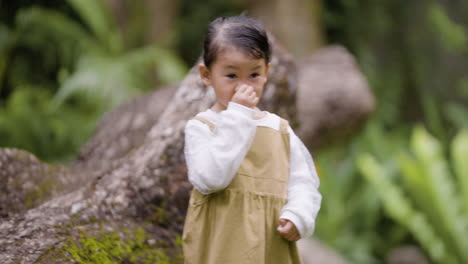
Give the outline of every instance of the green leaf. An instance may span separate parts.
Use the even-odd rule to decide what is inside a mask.
[[[107,50],[115,54],[122,52],[123,48],[123,42],[120,35],[118,34],[115,21],[114,21],[109,9],[102,0],[68,0],[68,2],[76,11],[90,28],[96,37]]]
[[[428,195],[431,191],[428,181],[424,174],[424,169],[420,165],[415,158],[404,152],[400,151],[396,156],[401,170],[401,175],[403,179],[402,183],[409,196],[410,196],[418,209],[423,211],[428,217],[436,230],[440,234],[445,234],[445,229],[437,229],[442,227],[442,224],[436,212],[433,207],[434,202],[432,195]]]
[[[459,183],[460,188],[464,201],[464,206],[465,214],[468,214],[468,164],[467,160],[468,156],[468,130],[463,130],[455,137],[452,143],[451,148],[451,152],[454,166],[454,170],[457,176]]]
[[[68,78],[64,81],[54,99],[54,104],[56,108],[69,98],[77,94],[85,98],[96,105],[101,105],[103,111],[112,108],[133,97],[141,91],[138,82],[128,64],[118,58],[91,56],[83,56],[80,60],[76,71]]]
[[[50,37],[54,37],[54,40],[58,40],[61,38],[70,38],[76,41],[88,43],[94,42],[89,34],[85,31],[81,25],[63,14],[59,12],[38,7],[30,7],[32,8],[21,9],[16,17],[16,25],[22,33],[45,34]]]
[[[133,68],[137,68],[142,66],[154,64],[157,69],[157,74],[160,80],[164,84],[173,84],[173,83],[181,80],[187,72],[189,70],[187,68],[180,58],[179,58],[172,52],[168,50],[160,48],[154,45],[149,46],[138,49],[131,52],[127,53],[123,59],[129,66]]]
[[[440,4],[436,3],[432,3],[432,4],[428,10],[428,18],[429,22],[433,25],[433,29],[438,33],[440,41],[448,50],[453,51],[465,51],[468,44],[468,40],[466,34],[462,25],[457,24],[450,19],[446,12]]]
[[[0,22],[0,83],[3,83],[3,80],[7,64],[10,48],[11,45],[13,41],[12,42],[11,32],[9,28],[4,24]],[[0,84],[0,91],[2,87]]]

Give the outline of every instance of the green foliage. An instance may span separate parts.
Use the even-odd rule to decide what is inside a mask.
[[[464,178],[468,173],[468,168],[460,164],[460,160],[464,159],[468,151],[468,140],[466,131],[460,133],[452,143],[452,159],[447,158],[441,144],[421,127],[414,128],[409,151],[403,147],[392,156],[397,158],[393,162],[398,168],[397,172],[388,168],[373,156],[369,154],[361,154],[358,162],[360,171],[378,192],[387,214],[401,225],[408,229],[427,251],[433,260],[439,263],[466,263],[468,259],[466,248],[468,248],[468,230],[465,221],[468,211],[466,210],[468,203],[462,201],[466,195],[466,178]],[[458,177],[453,177],[451,165]],[[455,186],[461,186],[459,191]],[[396,181],[391,179],[397,177]]]
[[[454,23],[448,16],[440,4],[436,3],[432,3],[428,11],[428,18],[429,22],[433,27],[434,31],[440,36],[439,38],[444,47],[451,51],[462,51],[466,49],[468,45],[468,40],[466,34],[465,29],[462,25]]]
[[[73,67],[61,67],[57,76],[60,82],[60,88],[56,99],[60,103],[74,94],[79,93],[86,95],[88,100],[101,104],[110,103],[109,107],[113,107],[132,97],[139,92],[150,89],[149,69],[158,69],[156,73],[161,83],[166,84],[180,80],[186,71],[185,65],[170,52],[151,45],[133,50],[123,50],[123,39],[115,25],[112,29],[113,23],[105,10],[99,12],[95,11],[105,8],[98,1],[71,1],[72,5],[83,18],[92,30],[93,35],[79,23],[55,11],[39,8],[32,8],[24,10],[20,14],[21,28],[34,32],[37,37],[27,37],[32,47],[38,48],[49,43],[50,39],[55,40],[59,45],[59,58],[70,58],[69,52],[78,49],[76,56],[72,59]],[[47,43],[42,42],[48,39]]]
[[[195,63],[199,57],[202,51],[204,35],[210,22],[217,17],[222,16],[227,16],[238,15],[247,8],[245,4],[243,4],[239,1],[209,0],[202,1],[182,0],[180,3],[180,16],[178,20],[176,40],[177,46],[182,58],[190,64]]]
[[[419,243],[435,261],[442,263],[464,263],[462,248],[467,248],[464,238],[468,233],[462,230],[460,207],[466,207],[466,202],[460,203],[461,198],[466,201],[464,165],[456,157],[454,148],[462,148],[461,134],[452,139],[461,128],[468,128],[468,84],[466,80],[467,54],[468,3],[461,1],[375,1],[339,0],[335,1],[324,1],[323,25],[329,42],[343,44],[355,55],[377,99],[377,110],[364,132],[347,145],[318,153],[317,160],[323,174],[321,188],[323,200],[317,223],[317,235],[327,243],[337,249],[354,263],[374,263],[384,259],[390,249],[405,244]],[[408,149],[408,138],[415,123],[423,123],[439,140],[438,154],[434,157],[426,157],[420,152],[430,152],[425,149],[418,152],[414,148],[420,148],[432,141],[420,131],[414,133],[415,143]],[[369,189],[368,200],[380,196],[384,203],[375,205],[375,211],[362,199],[360,206],[355,206],[356,197],[362,196]],[[466,159],[466,152],[457,150],[465,154],[456,156]],[[360,158],[364,152],[372,155]],[[365,176],[366,181],[362,181],[361,174]],[[380,210],[383,205],[386,215]],[[363,226],[363,222],[374,223]],[[379,234],[372,238],[372,232]],[[433,163],[430,167],[427,160]]]
[[[465,77],[457,81],[456,88],[459,100],[452,102],[447,103],[443,108],[444,113],[450,121],[451,123],[455,124],[456,127],[461,128],[468,128],[468,120],[466,116],[468,112],[468,105],[464,102],[468,101],[468,78]]]
[[[0,135],[0,146],[16,147],[29,150],[45,161],[65,162],[73,158],[79,148],[94,130],[98,119],[102,114],[143,91],[149,90],[156,84],[169,84],[180,80],[188,69],[175,54],[152,44],[130,49],[125,47],[124,36],[117,26],[108,6],[101,0],[97,1],[91,0],[78,1],[70,0],[68,4],[77,16],[72,16],[61,11],[34,6],[23,8],[17,12],[14,27],[9,27],[0,23]]]
[[[377,228],[379,213],[379,205],[376,201],[374,191],[369,185],[362,184],[351,156],[336,150],[330,150],[324,153],[321,153],[315,161],[319,169],[321,178],[320,191],[323,197],[321,208],[317,219],[316,234],[319,238],[351,260],[355,263],[378,263],[374,255],[375,245],[381,242],[378,236],[372,231]],[[360,218],[363,221],[355,221]]]
[[[145,80],[146,69],[153,64],[157,65],[160,69],[160,78],[162,83],[167,84],[181,78],[181,74],[185,70],[181,64],[163,50],[156,47],[147,47],[124,55],[119,57],[111,57],[95,55],[87,56],[82,56],[78,62],[77,69],[72,75],[68,75],[66,71],[63,71],[61,76],[64,80],[60,89],[57,94],[55,99],[58,104],[62,103],[67,99],[76,94],[84,95],[87,100],[96,101],[100,104],[107,105],[106,109],[114,107],[134,96],[146,88]]]
[[[371,263],[384,258],[390,249],[405,243],[414,243],[413,238],[424,248],[434,261],[442,263],[464,263],[462,248],[468,248],[464,238],[468,233],[462,230],[460,207],[466,207],[466,201],[460,205],[460,199],[466,200],[462,187],[467,176],[461,175],[455,161],[454,146],[460,146],[459,140],[450,141],[459,129],[468,127],[467,114],[468,87],[466,80],[467,54],[466,31],[468,25],[466,4],[436,1],[391,1],[369,2],[362,6],[356,0],[325,1],[324,23],[329,41],[345,44],[356,57],[367,78],[378,103],[377,111],[363,133],[348,146],[342,146],[342,156],[324,156],[322,171],[328,171],[323,180],[323,208],[320,212],[317,231],[318,235],[356,263]],[[408,150],[406,137],[411,134],[409,130],[415,122],[422,122],[440,141],[438,158],[423,157],[422,151]],[[381,196],[386,215],[372,213],[362,202],[362,214],[348,213],[354,207],[353,188],[357,190],[372,189],[374,197]],[[348,167],[365,176],[368,182],[361,182],[359,177],[351,177],[340,169],[344,163],[351,163]],[[375,222],[374,226],[368,225],[369,230],[357,228],[362,220],[368,218]],[[342,175],[346,175],[351,192],[339,188]],[[414,132],[424,143],[413,143],[421,148],[430,141],[420,132]],[[365,235],[374,231],[385,238],[379,240]],[[350,236],[348,247],[336,242]],[[343,212],[348,214],[347,226],[335,224],[345,222]],[[372,153],[372,158],[360,157],[362,153]],[[428,159],[438,165],[428,166]],[[365,252],[358,257],[351,252]],[[340,213],[330,213],[337,207]],[[447,155],[451,143],[451,156]],[[452,163],[446,162],[450,158],[454,159]],[[320,234],[320,228],[327,232]],[[425,19],[413,19],[420,16]],[[345,232],[348,226],[351,231]]]
[[[362,177],[357,164],[358,157],[365,150],[376,154],[379,158],[388,159],[404,138],[400,135],[406,132],[395,133],[397,137],[388,138],[377,120],[370,120],[364,131],[351,142],[343,146],[338,146],[322,151],[316,155],[315,160],[321,177],[320,191],[323,197],[321,208],[317,219],[316,236],[327,244],[338,251],[353,263],[367,264],[382,263],[389,250],[407,241],[408,232],[385,217],[382,212],[382,206],[376,198],[378,197],[377,190]]]
[[[375,117],[388,128],[393,129],[421,120],[445,145],[458,128],[467,126],[466,116],[468,111],[466,103],[468,98],[464,91],[467,65],[467,7],[466,3],[425,0],[421,1],[391,1],[367,2],[361,6],[356,0],[342,0],[338,1],[325,1],[324,23],[329,41],[341,43],[349,48],[356,57],[367,78],[379,104]],[[424,19],[413,19],[418,16]]]
[[[441,263],[456,263],[452,256],[447,253],[447,248],[442,242],[440,238],[436,236],[434,231],[425,216],[410,206],[410,202],[402,193],[401,188],[389,180],[390,176],[387,174],[385,169],[369,154],[363,154],[359,162],[360,168],[363,174],[378,191],[383,202],[385,210],[392,218],[397,220],[399,223],[408,228],[425,247],[428,251],[433,259]]]
[[[97,112],[92,105],[81,104],[78,112],[71,103],[56,109],[52,108],[52,95],[46,90],[39,87],[22,87],[14,90],[9,99],[4,107],[0,108],[0,145],[5,146],[14,146],[34,153],[38,156],[50,160],[65,162],[76,156],[76,151],[80,146],[91,134],[98,117]]]
[[[465,161],[468,156],[468,130],[464,130],[458,134],[454,139],[452,143],[451,150],[451,154],[453,162],[454,171],[457,177],[462,195],[463,199],[464,211],[468,213],[468,163]]]
[[[82,19],[91,30],[102,48],[108,52],[117,54],[121,52],[123,48],[122,41],[122,36],[117,32],[114,20],[109,9],[103,1],[85,0],[68,0],[68,2],[76,11]]]

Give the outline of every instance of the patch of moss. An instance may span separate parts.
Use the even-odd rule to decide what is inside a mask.
[[[182,240],[182,236],[177,234],[174,240],[174,245],[178,248],[180,253],[176,254],[173,258],[174,263],[184,263],[184,257],[182,249],[182,245],[183,241]]]
[[[141,227],[133,231],[124,229],[122,233],[116,232],[109,232],[102,229],[95,232],[87,231],[81,228],[77,238],[71,237],[66,240],[62,245],[57,248],[49,255],[49,259],[60,262],[88,264],[104,264],[123,263],[130,264],[134,263],[149,264],[167,264],[172,263],[170,259],[162,249],[148,243],[149,237]]]
[[[46,178],[44,181],[39,184],[35,190],[28,194],[26,198],[25,199],[25,206],[26,208],[30,208],[34,205],[43,200],[48,196],[55,182],[51,179]]]
[[[152,218],[155,222],[161,225],[163,225],[167,223],[170,215],[169,214],[165,209],[165,204],[164,202],[161,206],[157,206],[155,209],[155,211]]]

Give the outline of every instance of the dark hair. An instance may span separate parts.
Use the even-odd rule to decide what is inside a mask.
[[[203,58],[205,66],[209,68],[216,61],[217,55],[227,47],[231,47],[238,48],[247,54],[256,59],[264,58],[266,63],[269,62],[271,52],[267,34],[260,22],[253,18],[243,15],[238,16],[228,17],[221,17],[217,18],[210,23],[204,39],[204,43]]]

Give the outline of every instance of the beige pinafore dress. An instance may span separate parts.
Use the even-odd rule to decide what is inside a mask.
[[[289,146],[288,121],[281,119],[280,131],[267,127],[257,126],[255,136],[250,148],[228,188],[205,196],[194,188],[191,194],[182,237],[183,241],[183,251],[186,264],[301,264],[295,242],[289,241],[281,237],[277,230],[279,223],[280,211],[287,201],[287,191],[289,171],[290,150]],[[208,125],[213,132],[215,128],[214,124],[203,118],[194,117],[198,120]]]

